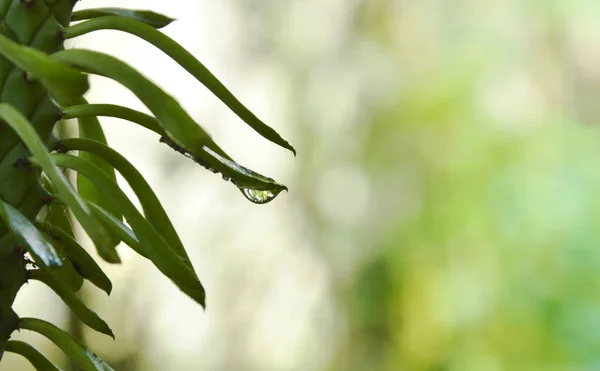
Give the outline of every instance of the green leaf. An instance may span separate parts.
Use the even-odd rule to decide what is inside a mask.
[[[101,221],[107,228],[120,237],[123,242],[143,257],[148,258],[147,253],[141,248],[140,243],[135,234],[130,228],[121,221],[117,219],[108,212],[99,206],[89,202],[87,203],[92,210],[97,219]]]
[[[122,220],[122,216],[118,207],[114,206],[88,179],[78,174],[77,177],[77,191],[84,199],[99,205],[110,212],[114,216],[118,219]],[[90,116],[78,118],[79,137],[97,141],[107,145],[107,141],[103,130],[97,117]],[[115,171],[113,167],[95,155],[84,152],[79,154],[79,156],[91,162],[106,173],[116,184],[117,181]],[[111,245],[114,249],[121,241],[114,233],[110,234]],[[79,103],[86,104],[87,102],[83,97]]]
[[[139,200],[145,216],[148,221],[165,239],[169,244],[178,254],[189,262],[189,258],[179,237],[158,198],[140,172],[124,157],[116,151],[100,142],[96,141],[78,138],[70,138],[61,140],[61,144],[65,149],[80,151],[80,156],[85,153],[89,152],[94,154],[106,161],[120,173],[127,182]]]
[[[45,284],[53,290],[82,322],[91,328],[114,338],[114,334],[107,324],[93,311],[88,308],[70,289],[52,275],[42,270],[31,270],[29,273],[29,279],[40,281]]]
[[[36,332],[44,336],[50,340],[55,344],[72,360],[75,365],[83,371],[114,371],[113,369],[90,350],[79,343],[69,334],[50,323],[39,319],[31,318],[21,318],[19,321],[19,328]]]
[[[85,9],[73,12],[71,18],[72,21],[78,21],[107,16],[117,16],[129,18],[149,25],[157,29],[165,27],[174,21],[174,19],[161,14],[146,10],[138,10],[119,8],[97,8],[93,9]]]
[[[53,96],[59,101],[68,102],[82,96],[89,88],[87,77],[83,74],[56,60],[51,58],[46,54],[35,49],[21,45],[0,34],[0,54],[24,71],[33,79],[39,79]]]
[[[120,260],[115,250],[111,246],[108,231],[97,221],[93,218],[89,209],[82,198],[74,191],[71,185],[62,172],[58,170],[52,161],[42,141],[38,136],[33,127],[23,115],[12,106],[5,103],[0,103],[0,116],[17,134],[33,155],[37,163],[42,169],[48,177],[58,192],[58,196],[65,204],[71,208],[72,212],[94,242],[100,255],[107,261],[113,263],[118,263]]]
[[[101,289],[110,295],[112,288],[112,283],[96,262],[88,253],[75,239],[66,232],[58,227],[47,223],[39,223],[38,228],[45,233],[55,242],[54,246],[58,245],[63,249],[82,277],[88,280]]]
[[[63,263],[57,252],[52,245],[37,229],[33,224],[16,209],[9,204],[0,200],[0,217],[12,232],[24,240],[28,250],[38,264],[47,268],[56,268],[61,267]]]
[[[69,168],[85,175],[104,192],[116,205],[120,205],[124,215],[140,242],[140,246],[157,268],[168,277],[183,291],[203,306],[205,302],[205,292],[194,271],[187,265],[183,261],[156,230],[139,212],[119,187],[99,169],[92,164],[85,160],[74,156],[62,154],[53,154],[52,158],[58,166]]]
[[[64,37],[68,39],[98,30],[107,29],[124,31],[144,39],[158,48],[178,63],[204,85],[246,123],[264,138],[289,150],[296,154],[296,150],[274,130],[263,122],[238,100],[210,71],[187,50],[172,39],[152,27],[128,18],[112,16],[108,16],[91,20],[65,29]]]
[[[133,122],[154,132],[160,135],[167,135],[161,127],[156,119],[152,116],[126,107],[109,104],[82,104],[84,105],[79,105],[62,108],[62,118],[65,119],[89,117],[101,116],[114,117]]]
[[[30,345],[21,341],[9,340],[6,344],[5,349],[7,352],[11,352],[22,356],[28,360],[34,367],[37,371],[61,371],[56,367],[44,356],[36,349]]]
[[[96,52],[84,50],[65,50],[52,55],[57,59],[74,65],[88,72],[108,77],[120,82],[134,93],[152,112],[156,117],[176,149],[179,148],[182,153],[189,152],[194,159],[203,166],[213,171],[219,172],[227,179],[231,179],[238,188],[259,191],[271,195],[270,200],[274,198],[278,193],[287,188],[271,179],[249,170],[235,163],[182,108],[176,100],[128,65],[111,56]]]

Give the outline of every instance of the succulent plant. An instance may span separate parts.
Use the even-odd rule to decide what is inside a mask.
[[[144,178],[130,162],[107,144],[98,117],[114,117],[130,121],[156,133],[159,140],[214,173],[219,173],[254,203],[266,203],[275,198],[286,187],[235,162],[182,108],[174,98],[133,68],[113,56],[90,50],[64,48],[65,41],[91,32],[110,29],[132,34],[152,44],[177,62],[261,136],[295,153],[293,147],[249,110],[193,55],[159,30],[174,20],[151,11],[108,8],[73,11],[76,0],[0,0],[0,362],[5,351],[23,355],[39,370],[58,370],[44,356],[27,343],[9,339],[16,330],[30,330],[45,336],[61,348],[78,368],[85,370],[110,370],[109,366],[65,331],[44,320],[19,317],[12,308],[19,289],[29,280],[41,281],[57,294],[83,323],[96,331],[114,336],[107,323],[81,301],[77,294],[85,279],[110,295],[112,283],[94,259],[74,238],[71,214],[91,239],[100,258],[109,263],[121,263],[116,246],[122,242],[150,261],[185,293],[205,307],[205,291],[179,237],[156,196]],[[153,115],[112,104],[88,103],[83,97],[89,87],[88,74],[101,75],[119,82],[135,94]],[[79,135],[73,138],[60,138],[55,129],[56,123],[64,119],[77,119]],[[117,185],[115,172],[119,172],[131,187],[141,206],[141,213]],[[65,175],[67,169],[76,172],[76,184],[72,184]]]

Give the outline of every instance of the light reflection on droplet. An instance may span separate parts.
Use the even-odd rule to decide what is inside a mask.
[[[262,190],[258,190],[245,188],[239,188],[243,195],[250,201],[257,204],[264,204],[269,202],[273,200],[281,191]]]

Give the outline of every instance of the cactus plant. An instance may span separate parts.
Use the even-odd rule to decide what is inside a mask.
[[[74,238],[69,211],[90,237],[100,258],[109,263],[120,263],[116,246],[122,242],[150,261],[185,293],[205,307],[205,291],[174,228],[157,198],[143,176],[121,155],[107,144],[98,117],[109,116],[130,121],[156,133],[159,140],[212,172],[220,174],[253,203],[266,203],[276,197],[286,187],[235,162],[181,107],[175,99],[129,65],[112,56],[89,50],[65,49],[65,40],[96,31],[110,29],[130,33],[154,45],[178,63],[259,134],[295,154],[294,148],[244,106],[206,67],[184,48],[158,30],[174,20],[151,11],[114,8],[90,9],[74,11],[75,0],[0,0],[0,362],[5,351],[25,356],[38,370],[57,370],[44,356],[28,344],[9,339],[16,330],[28,330],[40,333],[60,347],[79,369],[86,370],[110,370],[109,366],[66,332],[41,319],[19,317],[12,308],[17,292],[29,280],[38,280],[57,293],[86,326],[113,337],[108,324],[80,300],[77,293],[85,279],[110,295],[112,283],[94,259]],[[83,96],[88,89],[88,74],[101,75],[117,81],[133,92],[146,106],[152,115],[116,105],[87,102]],[[76,138],[63,138],[55,131],[55,124],[62,119],[77,119],[79,133]],[[141,213],[120,189],[116,181],[116,170],[128,182],[141,204]],[[76,184],[72,184],[65,175],[66,168],[77,173]]]

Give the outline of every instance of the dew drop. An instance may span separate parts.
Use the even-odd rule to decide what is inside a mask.
[[[245,197],[250,201],[257,204],[264,204],[269,202],[273,200],[281,191],[262,190],[258,190],[245,188],[239,188]]]

